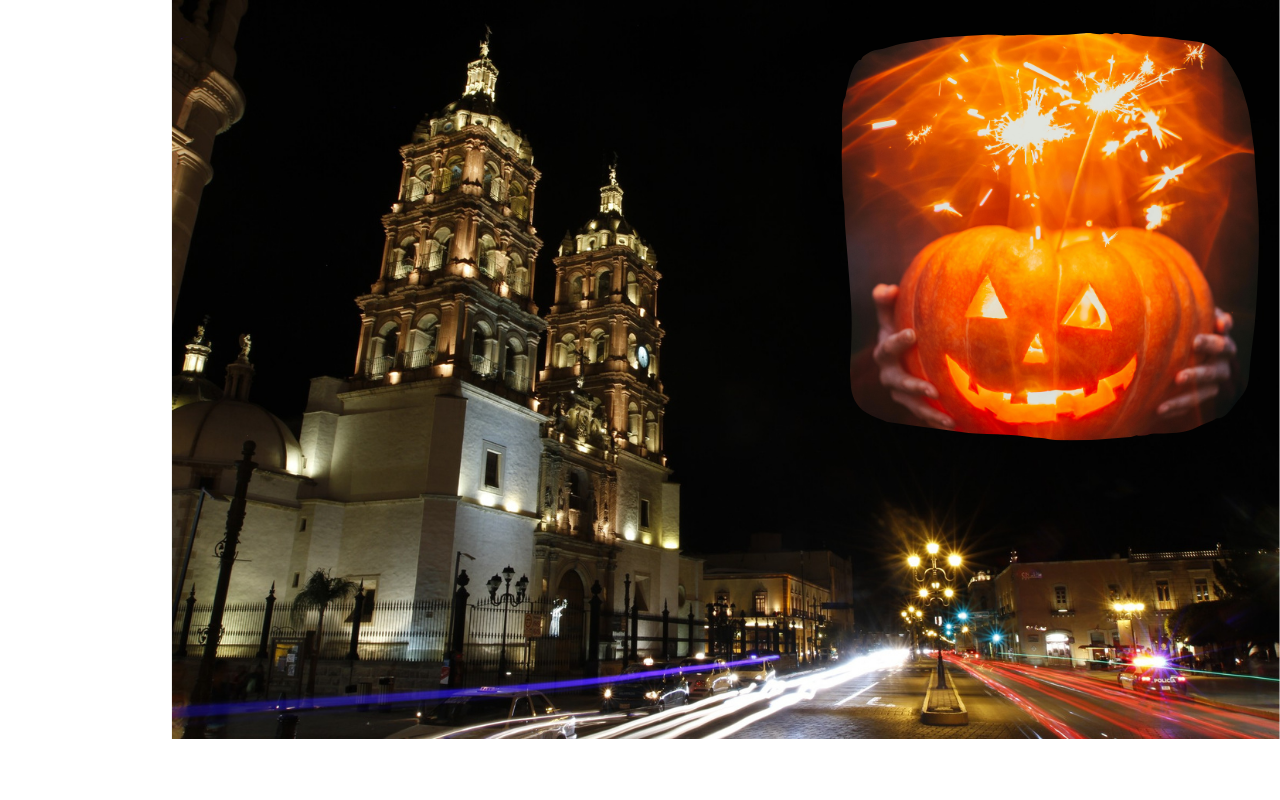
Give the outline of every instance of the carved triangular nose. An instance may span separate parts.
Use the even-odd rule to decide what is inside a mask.
[[[1047,363],[1048,360],[1046,356],[1038,332],[1034,337],[1023,359],[1023,363],[1028,364],[1040,364]]]

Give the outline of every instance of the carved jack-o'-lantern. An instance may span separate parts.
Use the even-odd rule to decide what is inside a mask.
[[[941,406],[963,431],[1018,434],[1053,439],[1086,439],[1133,435],[1148,429],[1158,404],[1173,395],[1175,373],[1193,363],[1192,347],[1196,334],[1212,332],[1213,303],[1209,288],[1191,256],[1171,239],[1151,231],[1123,228],[1105,242],[1096,230],[1068,230],[1056,255],[1057,232],[1039,238],[1001,226],[982,226],[945,236],[925,247],[916,257],[902,280],[896,311],[898,329],[915,328],[918,345],[906,357],[906,369],[937,387]]]

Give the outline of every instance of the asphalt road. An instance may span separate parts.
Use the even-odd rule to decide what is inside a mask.
[[[1072,672],[1005,664],[979,664],[965,667],[970,674],[965,685],[956,680],[967,703],[979,694],[989,697],[999,694],[1002,689],[1025,702],[1047,718],[1045,725],[1071,737],[1091,738],[1278,738],[1277,721],[1200,704],[1177,695],[1165,696],[1120,689],[1116,683]]]

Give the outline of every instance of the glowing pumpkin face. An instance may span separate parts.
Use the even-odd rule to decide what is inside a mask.
[[[1073,439],[1132,435],[1149,423],[1148,416],[1173,386],[1173,373],[1191,363],[1194,334],[1211,330],[1213,305],[1208,287],[1191,257],[1162,234],[1124,228],[1107,244],[1092,230],[1068,231],[1055,258],[1056,232],[1036,241],[1028,233],[984,225],[931,242],[915,259],[903,279],[896,310],[898,328],[915,327],[918,345],[907,360],[907,370],[933,383],[940,393],[940,405],[964,431],[1010,433],[1048,438]]]

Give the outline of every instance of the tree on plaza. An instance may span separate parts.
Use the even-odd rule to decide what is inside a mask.
[[[325,570],[317,569],[310,577],[305,586],[293,600],[291,615],[296,623],[309,610],[314,609],[318,610],[318,617],[313,652],[319,653],[323,632],[323,619],[328,605],[336,601],[344,600],[357,589],[357,583],[338,577],[332,577]]]

